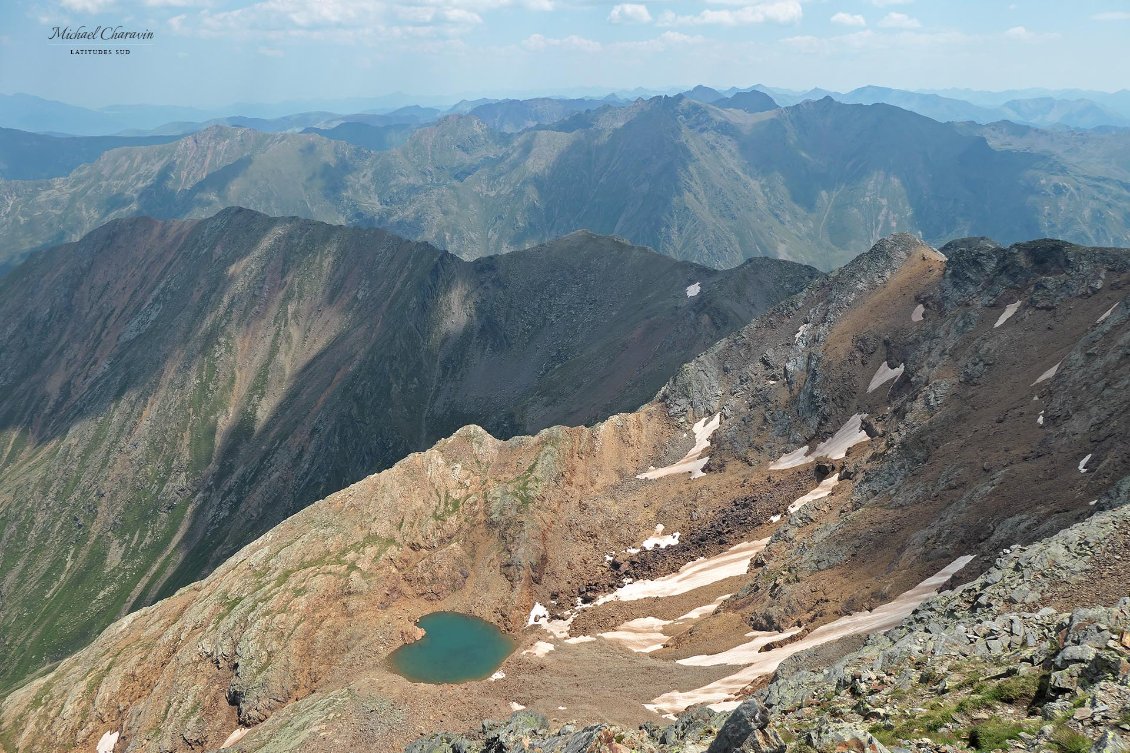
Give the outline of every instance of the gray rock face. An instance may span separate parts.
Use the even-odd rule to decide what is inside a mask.
[[[777,733],[766,728],[769,722],[768,710],[758,701],[751,699],[744,702],[733,711],[720,730],[708,749],[706,753],[785,753],[785,744]]]
[[[869,733],[848,724],[837,724],[827,723],[807,733],[805,741],[808,745],[821,753],[839,753],[847,751],[854,753],[889,753],[888,749]]]

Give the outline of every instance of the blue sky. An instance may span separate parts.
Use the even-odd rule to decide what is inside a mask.
[[[1130,0],[665,0],[622,3],[593,0],[41,0],[5,0],[0,6],[0,93],[25,92],[87,106],[128,103],[216,106],[231,102],[370,97],[397,91],[452,97],[688,86],[699,82],[720,88],[760,83],[791,88],[823,87],[844,90],[868,83],[907,88],[1082,88],[1112,90],[1130,86]],[[155,32],[153,44],[131,48],[131,55],[81,57],[47,40],[53,26],[100,25]]]

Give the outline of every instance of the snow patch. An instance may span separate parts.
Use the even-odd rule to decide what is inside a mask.
[[[794,335],[794,343],[799,344],[801,338],[805,336],[810,328],[810,325],[806,323],[807,324],[802,324]]]
[[[731,594],[724,594],[708,604],[695,608],[684,614],[676,618],[675,622],[687,621],[700,619],[713,613],[726,599],[730,598]]]
[[[769,520],[770,520],[771,523],[776,523],[778,522],[782,519],[782,515],[778,514],[771,516]]]
[[[97,744],[96,749],[97,753],[113,753],[115,747],[120,735],[119,731],[108,731],[102,735]]]
[[[1082,473],[1086,473],[1087,469],[1086,466],[1091,459],[1093,454],[1089,453],[1079,462],[1078,466],[1078,470]]]
[[[766,538],[757,541],[741,543],[712,558],[701,558],[686,564],[675,573],[655,579],[635,581],[597,599],[594,606],[616,600],[631,601],[647,598],[675,596],[733,576],[745,574],[752,559],[765,548],[770,539]]]
[[[1035,385],[1050,379],[1055,376],[1061,363],[1061,361],[1045,371],[1033,382],[1031,386],[1035,386]]]
[[[972,556],[964,556],[895,599],[869,612],[855,613],[817,628],[800,640],[765,652],[753,649],[796,633],[799,628],[781,633],[751,633],[752,641],[718,654],[697,656],[680,659],[677,663],[694,666],[712,666],[722,664],[738,663],[746,665],[737,672],[697,689],[685,692],[672,691],[656,698],[644,707],[657,713],[678,713],[695,703],[716,704],[732,702],[733,696],[757,678],[771,674],[784,660],[800,651],[851,635],[884,631],[898,624],[956,573],[972,560]]]
[[[871,380],[867,389],[868,394],[872,392],[884,383],[893,379],[897,380],[904,372],[904,364],[901,364],[895,368],[890,368],[885,360],[882,364]]]
[[[592,642],[596,640],[596,636],[589,636],[580,636],[568,638],[564,640],[565,643],[570,644],[579,644],[583,643]]]
[[[1003,312],[992,327],[997,328],[1004,324],[1007,320],[1013,316],[1021,305],[1021,301],[1020,300],[1006,306]]]
[[[855,414],[831,437],[809,452],[807,445],[784,455],[769,466],[770,470],[788,469],[809,463],[822,456],[833,460],[845,457],[848,449],[856,444],[868,441],[869,437],[861,428],[863,419],[868,414]]]
[[[509,705],[510,709],[515,712],[523,710],[527,707],[519,703],[515,702],[510,702]]]
[[[664,528],[664,524],[656,524],[654,535],[643,541],[641,545],[642,548],[649,551],[657,547],[661,549],[678,544],[681,533],[677,532],[667,535],[663,535]]]
[[[681,460],[674,464],[663,468],[649,470],[636,476],[637,479],[652,480],[685,472],[689,472],[692,479],[699,478],[705,475],[702,470],[710,457],[700,457],[710,444],[709,439],[720,423],[720,412],[709,420],[702,418],[691,427],[695,437],[695,444],[691,449]]]
[[[1116,302],[1096,320],[1096,324],[1100,323],[1104,321],[1112,314],[1119,304]]]
[[[685,291],[688,298],[694,297],[698,295],[701,291],[701,284],[698,282],[696,282],[691,285],[687,287]]]
[[[920,304],[916,306],[911,315],[911,322],[918,322],[922,321],[925,309],[924,304]]]
[[[523,655],[531,655],[540,658],[545,656],[550,652],[555,650],[555,646],[550,643],[542,641],[538,641],[534,643],[532,647],[523,651]]]
[[[637,653],[650,653],[663,647],[670,637],[661,632],[661,628],[667,625],[672,621],[651,617],[644,617],[624,622],[612,631],[598,633],[599,637],[618,643]]]
[[[828,477],[814,489],[794,501],[787,509],[790,515],[796,512],[808,503],[829,496],[839,480],[839,474],[837,473]]]
[[[237,743],[249,732],[249,728],[237,727],[225,740],[220,747],[221,749],[233,746]]]
[[[689,666],[711,666],[726,665],[745,666],[758,661],[761,657],[760,653],[762,648],[770,643],[786,639],[800,632],[801,628],[798,627],[779,632],[771,631],[752,631],[745,636],[753,639],[718,654],[698,655],[676,660],[677,663]]]
[[[1037,418],[1037,424],[1041,426],[1043,426],[1044,422],[1044,412],[1045,411],[1041,410]]]
[[[549,620],[545,622],[539,623],[545,630],[555,637],[560,638],[566,638],[569,634],[569,630],[576,615],[570,615],[567,619]]]
[[[499,680],[504,679],[506,675],[503,671],[499,670],[492,674],[489,678],[491,682]]]
[[[528,618],[527,626],[531,626],[541,624],[543,625],[549,621],[549,613],[546,607],[536,602],[531,611]]]

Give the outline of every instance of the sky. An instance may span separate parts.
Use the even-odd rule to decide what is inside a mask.
[[[796,89],[819,87],[844,91],[867,84],[913,89],[975,88],[996,90],[1034,87],[1115,90],[1130,86],[1130,0],[650,0],[622,3],[594,0],[39,0],[4,0],[0,5],[0,93],[27,93],[89,107],[139,103],[210,107],[236,102],[310,101],[406,92],[423,100],[564,94],[687,87],[700,83],[720,88],[761,84]],[[49,40],[54,27],[99,27],[154,32],[151,41],[129,47],[129,54],[74,55],[72,48],[111,47],[115,44]]]

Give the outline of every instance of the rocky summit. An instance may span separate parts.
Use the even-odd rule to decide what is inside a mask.
[[[1040,240],[1003,247],[986,238],[961,239],[936,250],[911,235],[893,235],[770,308],[675,369],[652,401],[585,426],[556,426],[504,439],[472,424],[299,510],[238,550],[208,576],[114,622],[83,648],[18,685],[0,701],[0,748],[15,751],[502,751],[1007,751],[1115,753],[1130,744],[1130,587],[1124,573],[1130,527],[1128,449],[1130,251]],[[388,654],[418,637],[417,619],[443,610],[487,619],[515,638],[518,647],[489,678],[456,686],[410,682],[389,667]],[[704,295],[711,283],[681,278],[681,304]],[[226,259],[217,273],[240,280],[241,262]],[[286,446],[288,439],[259,430],[267,446]],[[229,247],[202,245],[198,264]],[[255,290],[276,291],[275,276],[265,275]]]

